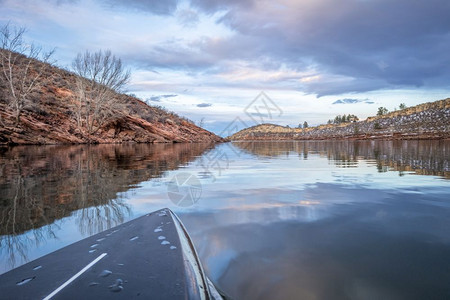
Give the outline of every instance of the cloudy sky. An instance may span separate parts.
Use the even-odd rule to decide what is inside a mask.
[[[450,86],[450,1],[444,0],[192,0],[0,0],[0,24],[8,23],[28,27],[27,38],[45,47],[56,47],[56,58],[60,66],[69,67],[76,54],[85,50],[109,49],[123,60],[132,71],[132,79],[127,89],[149,103],[163,106],[197,122],[201,120],[206,128],[220,134],[234,120],[249,126],[261,122],[270,122],[282,125],[296,126],[305,121],[313,125],[324,123],[338,114],[351,113],[363,118],[375,114],[380,105],[392,110],[405,102],[408,106],[449,97]]]

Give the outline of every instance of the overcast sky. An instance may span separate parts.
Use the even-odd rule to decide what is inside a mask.
[[[448,97],[450,88],[450,0],[284,0],[193,0],[189,1],[161,0],[0,0],[0,24],[10,21],[14,25],[28,27],[27,38],[45,47],[56,47],[56,58],[60,66],[69,67],[77,53],[86,50],[111,49],[132,71],[132,79],[127,91],[155,105],[160,105],[198,122],[202,119],[206,128],[220,134],[234,120],[249,126],[261,122],[295,126],[306,121],[312,125],[324,123],[338,114],[351,113],[363,118],[375,114],[380,105],[392,110],[403,102],[409,106]],[[253,102],[263,90],[268,98],[258,98]]]

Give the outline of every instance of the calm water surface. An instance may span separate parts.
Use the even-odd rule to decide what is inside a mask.
[[[4,272],[81,239],[163,207],[168,207],[177,212],[193,238],[205,269],[211,279],[234,299],[450,299],[450,142],[429,141],[387,142],[322,142],[245,142],[222,144],[215,147],[203,144],[62,146],[0,148],[0,273]],[[181,172],[197,177],[201,184],[201,198],[189,207],[176,206],[168,197],[168,183]],[[186,188],[181,188],[180,195],[191,192]]]

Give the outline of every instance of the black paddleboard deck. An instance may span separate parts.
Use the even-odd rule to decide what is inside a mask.
[[[207,280],[192,244],[183,226],[176,216],[168,209],[163,209],[118,226],[75,243],[10,271],[0,276],[0,299],[113,299],[117,298],[128,299],[136,298],[143,299],[207,299],[211,298]]]

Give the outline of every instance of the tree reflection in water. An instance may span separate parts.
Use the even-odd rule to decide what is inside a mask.
[[[28,249],[44,244],[50,239],[58,239],[55,233],[59,228],[60,220],[66,217],[73,217],[82,236],[92,235],[122,223],[131,213],[131,209],[126,200],[124,193],[130,189],[138,187],[141,182],[160,177],[168,170],[173,170],[190,161],[213,146],[205,144],[191,144],[133,145],[32,146],[7,148],[0,148],[0,256],[8,259],[11,268],[20,262],[26,262]]]
[[[261,141],[233,142],[233,144],[248,153],[263,157],[275,157],[283,155],[288,155],[292,152],[297,153],[300,158],[307,159],[310,152],[322,156],[326,156],[329,161],[334,163],[337,167],[356,167],[359,160],[363,160],[375,163],[379,172],[386,172],[389,170],[399,171],[399,176],[403,176],[404,172],[412,172],[422,175],[430,175],[441,176],[445,178],[450,178],[450,168],[448,160],[448,154],[450,151],[450,141],[445,141],[424,140],[422,141]]]

